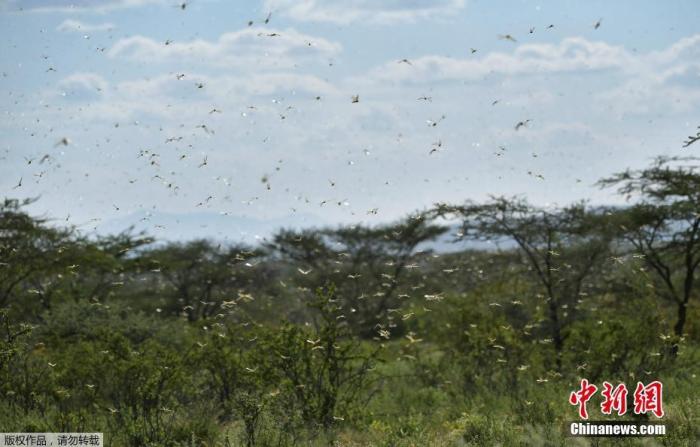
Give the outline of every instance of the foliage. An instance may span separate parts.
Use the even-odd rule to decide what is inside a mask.
[[[124,233],[109,237],[89,237],[24,211],[31,202],[6,199],[0,208],[0,431],[98,431],[114,446],[473,445],[647,445],[644,439],[606,439],[594,442],[567,437],[562,426],[577,417],[567,398],[583,376],[593,382],[664,382],[667,436],[651,441],[670,446],[693,445],[700,437],[697,365],[700,360],[700,318],[695,281],[699,256],[698,175],[690,160],[660,159],[648,169],[617,174],[600,184],[618,186],[637,201],[625,207],[593,208],[585,204],[540,208],[521,199],[496,198],[486,203],[445,204],[393,224],[279,232],[263,248],[207,242],[156,243],[146,236]],[[438,238],[448,232],[471,245],[447,251],[436,250]]]
[[[642,257],[655,275],[657,293],[661,298],[669,300],[676,305],[677,313],[674,331],[677,341],[683,337],[690,300],[697,294],[695,286],[696,275],[700,267],[700,173],[694,157],[672,158],[659,157],[649,168],[636,171],[629,170],[617,174],[600,182],[604,186],[620,185],[618,191],[630,198],[635,197],[639,200],[632,206],[618,211],[616,219],[624,240],[635,254]]]

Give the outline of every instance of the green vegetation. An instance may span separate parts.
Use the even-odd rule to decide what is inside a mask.
[[[633,199],[626,207],[591,207],[584,203],[558,208],[539,208],[520,198],[496,198],[486,203],[442,204],[391,225],[370,228],[359,226],[298,231],[282,230],[261,247],[219,244],[210,240],[166,244],[129,232],[110,237],[90,238],[24,212],[28,202],[6,199],[0,207],[0,431],[104,432],[110,446],[218,446],[360,445],[385,446],[640,445],[691,446],[700,441],[700,315],[697,278],[700,262],[700,176],[692,159],[660,159],[646,170],[624,172],[601,181]],[[567,438],[565,422],[577,420],[577,409],[567,401],[583,377],[602,388],[602,382],[626,383],[631,395],[637,382],[663,381],[667,436],[658,438]],[[602,416],[599,392],[588,404],[591,420],[657,420],[653,415]],[[429,249],[437,238],[472,241],[471,248],[438,252]]]

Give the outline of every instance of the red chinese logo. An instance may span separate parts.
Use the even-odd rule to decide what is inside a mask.
[[[588,415],[587,411],[586,404],[595,393],[597,390],[597,386],[588,383],[587,379],[581,379],[581,386],[580,390],[576,392],[572,392],[569,398],[569,403],[573,405],[579,405],[579,416],[583,419],[588,419]]]
[[[627,410],[627,400],[626,400],[628,392],[625,384],[620,384],[613,389],[612,385],[606,381],[603,383],[604,389],[602,394],[605,399],[601,405],[601,412],[608,415],[612,413],[612,410],[616,410],[619,415],[624,415]]]
[[[664,417],[663,404],[663,384],[657,380],[645,385],[639,381],[633,396],[634,400],[634,414],[640,414],[652,413],[658,418]],[[627,401],[628,391],[625,383],[620,383],[615,387],[607,381],[603,383],[603,389],[601,393],[604,399],[600,407],[603,414],[610,415],[614,411],[621,416],[627,412]],[[587,379],[581,379],[579,390],[572,392],[569,397],[569,404],[578,406],[579,417],[583,419],[588,419],[587,403],[599,389],[594,385],[589,383]]]
[[[634,395],[634,410],[635,414],[643,414],[651,411],[657,418],[663,417],[664,413],[662,403],[662,383],[658,381],[654,381],[645,387],[641,382],[638,382]]]

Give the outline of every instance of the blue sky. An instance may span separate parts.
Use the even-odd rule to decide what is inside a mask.
[[[41,197],[31,210],[77,225],[84,231],[116,232],[133,223],[161,238],[217,237],[237,240],[263,236],[279,225],[316,225],[357,222],[376,223],[393,220],[438,201],[480,200],[491,194],[523,194],[540,205],[584,199],[606,204],[620,199],[593,186],[597,179],[628,167],[642,167],[656,155],[689,155],[698,149],[681,147],[683,139],[700,125],[700,8],[696,2],[625,2],[422,0],[280,0],[242,1],[192,0],[186,3],[167,0],[0,0],[0,107],[0,187],[6,197]]]

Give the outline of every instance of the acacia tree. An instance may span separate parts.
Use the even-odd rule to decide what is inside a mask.
[[[345,255],[347,261],[339,271],[349,279],[337,291],[343,296],[352,298],[350,304],[355,311],[357,323],[361,326],[367,328],[365,335],[370,335],[369,329],[378,323],[396,325],[389,310],[402,306],[398,296],[402,278],[408,274],[411,269],[419,267],[420,260],[431,252],[427,249],[417,251],[420,245],[434,239],[445,232],[446,228],[429,223],[422,215],[416,215],[398,223],[374,228],[362,227],[344,227],[332,232],[333,239]]]
[[[416,260],[418,247],[445,232],[445,228],[429,223],[423,216],[417,215],[396,223],[374,227],[356,226],[342,227],[335,229],[292,231],[286,230],[279,232],[267,246],[274,254],[287,262],[296,270],[296,281],[304,290],[311,291],[330,283],[335,284],[337,297],[341,300],[346,311],[345,316],[356,331],[365,336],[376,335],[376,324],[391,324],[389,311],[400,306],[398,295],[402,277]],[[423,254],[430,253],[426,249]]]
[[[515,243],[522,257],[546,301],[548,330],[555,352],[556,369],[561,372],[561,356],[568,333],[566,329],[575,318],[577,306],[587,280],[594,274],[609,246],[611,236],[606,230],[603,210],[590,210],[582,203],[562,208],[542,208],[534,206],[522,199],[498,197],[485,204],[468,203],[464,205],[454,205],[438,204],[434,211],[435,216],[461,219],[460,240],[465,239],[479,241],[510,241]]]
[[[139,269],[139,257],[134,254],[152,242],[150,238],[140,235],[134,235],[128,230],[117,235],[101,237],[95,239],[77,234],[73,235],[69,243],[63,243],[56,253],[46,253],[64,267],[55,271],[48,270],[28,278],[26,284],[32,294],[37,296],[45,309],[50,310],[56,302],[89,300],[93,302],[101,302],[117,294]]]
[[[696,294],[695,281],[700,261],[700,173],[694,157],[658,157],[648,168],[637,170],[627,170],[601,180],[599,184],[604,187],[617,186],[619,193],[626,196],[629,201],[634,198],[638,201],[628,208],[618,210],[617,215],[623,239],[638,253],[642,255],[649,268],[655,273],[656,285],[655,290],[659,297],[676,305],[676,319],[673,329],[678,338],[683,336],[686,323],[688,304]],[[675,344],[672,353],[677,354],[679,345]]]
[[[26,298],[38,295],[37,290],[31,284],[46,278],[68,274],[74,265],[74,258],[68,255],[74,252],[75,239],[72,228],[64,229],[49,227],[46,219],[30,216],[22,208],[33,203],[36,199],[28,199],[21,201],[13,199],[5,199],[0,205],[0,308],[8,305],[21,306],[25,309],[32,304],[26,299],[20,301],[20,297]],[[40,295],[39,300],[46,305]]]
[[[238,294],[247,284],[248,278],[243,266],[262,255],[261,251],[242,246],[222,247],[220,243],[217,247],[207,240],[195,240],[185,243],[172,243],[145,253],[143,261],[158,280],[164,280],[164,285],[172,294],[177,301],[170,310],[175,313],[185,312],[189,321],[210,317],[220,311],[223,301],[232,301],[237,304]]]

